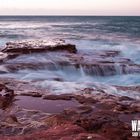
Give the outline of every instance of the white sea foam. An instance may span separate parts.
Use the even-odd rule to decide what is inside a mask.
[[[1,76],[13,77],[18,79],[27,80],[34,80],[43,79],[41,85],[45,87],[50,87],[53,91],[57,92],[73,92],[82,89],[86,87],[93,87],[95,86],[102,89],[111,94],[121,94],[113,87],[110,85],[138,85],[140,82],[140,74],[127,74],[123,75],[119,62],[121,58],[131,59],[135,64],[140,64],[140,46],[139,19],[132,21],[131,19],[131,23],[126,23],[125,19],[117,18],[120,20],[114,20],[114,18],[98,18],[93,17],[89,18],[83,17],[53,18],[43,17],[45,18],[32,18],[34,19],[25,18],[25,22],[22,18],[5,21],[6,20],[0,21],[0,44],[3,45],[7,41],[28,39],[31,40],[45,39],[50,40],[57,38],[65,39],[71,43],[76,44],[79,53],[85,53],[99,52],[105,50],[113,50],[120,51],[120,55],[113,58],[112,57],[112,61],[115,61],[117,75],[111,76],[103,76],[88,75],[84,72],[84,68],[82,66],[77,70],[71,66],[63,67],[63,68],[57,65],[56,61],[60,62],[64,60],[68,62],[68,58],[63,55],[60,52],[57,54],[50,53],[46,55],[47,54],[23,55],[18,57],[13,60],[6,61],[9,63],[21,63],[25,62],[34,63],[34,62],[39,63],[41,62],[46,63],[51,63],[55,69],[51,70],[46,68],[42,70],[37,69],[33,71],[28,69],[24,70],[20,70],[15,73],[8,73],[0,75]],[[63,82],[52,80],[56,78],[64,80]],[[54,45],[54,43],[49,40],[48,44]],[[127,96],[127,93],[121,93],[123,94]],[[1,70],[5,67],[1,66]],[[127,28],[130,26],[132,28]]]

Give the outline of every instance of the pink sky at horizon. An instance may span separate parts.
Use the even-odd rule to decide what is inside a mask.
[[[118,1],[112,0],[0,0],[0,15],[139,15],[140,17],[140,0],[116,0]]]

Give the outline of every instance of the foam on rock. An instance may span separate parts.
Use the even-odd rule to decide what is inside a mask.
[[[6,53],[0,52],[0,61],[2,61],[8,57],[8,54]]]
[[[75,45],[67,43],[63,40],[24,40],[22,41],[17,41],[11,42],[7,42],[4,49],[3,48],[2,52],[13,53],[25,53],[23,54],[35,52],[54,51],[67,51],[71,53],[76,53],[77,50],[76,49]]]

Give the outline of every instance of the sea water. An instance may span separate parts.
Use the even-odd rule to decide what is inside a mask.
[[[117,17],[87,16],[0,16],[0,46],[3,47],[6,42],[10,41],[28,39],[63,39],[70,43],[75,44],[79,52],[88,53],[105,50],[111,50],[120,51],[120,57],[130,59],[134,64],[140,65],[140,17],[129,17],[127,16]],[[44,87],[50,86],[51,83],[55,89],[58,90],[62,88],[65,92],[64,87],[66,87],[69,89],[74,86],[76,89],[75,84],[82,83],[83,85],[79,84],[79,88],[85,87],[84,83],[96,82],[100,84],[111,85],[140,85],[140,74],[133,73],[124,75],[116,62],[116,68],[117,74],[115,75],[104,76],[96,75],[87,75],[84,71],[82,67],[77,70],[70,66],[62,69],[56,63],[55,65],[55,60],[63,60],[68,59],[63,56],[59,54],[55,56],[48,54],[33,54],[31,55],[26,55],[20,56],[17,60],[15,59],[13,63],[18,61],[19,62],[26,61],[31,63],[35,61],[46,62],[50,59],[54,64],[54,69],[50,69],[32,70],[28,69],[24,70],[20,70],[15,73],[10,72],[8,73],[1,73],[0,76],[3,77],[10,77],[23,80],[32,80],[43,79],[43,83]],[[53,77],[57,77],[57,76],[63,79],[63,82],[50,80]],[[116,59],[115,57],[111,59]]]

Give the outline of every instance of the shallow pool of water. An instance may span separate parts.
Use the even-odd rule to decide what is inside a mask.
[[[78,106],[80,104],[77,101],[73,100],[68,100],[70,101],[64,100],[43,100],[42,98],[38,98],[27,96],[17,96],[16,99],[15,104],[22,108],[32,110],[37,110],[48,113],[59,113],[63,111],[64,109]]]

